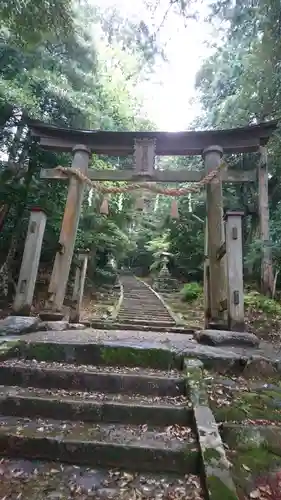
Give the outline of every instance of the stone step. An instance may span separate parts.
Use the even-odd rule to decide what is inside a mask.
[[[129,323],[141,325],[146,326],[147,324],[147,326],[151,325],[159,327],[169,327],[173,325],[175,325],[175,323],[172,319],[169,321],[160,321],[132,319],[125,318],[121,316],[121,318],[118,314],[117,319],[118,320],[119,320],[124,324],[129,324]]]
[[[138,302],[151,303],[151,302],[159,305],[161,304],[162,306],[162,302],[155,296],[154,295],[152,296],[146,292],[142,293],[133,293],[129,291],[125,294],[124,295],[124,300],[133,300]]]
[[[124,301],[121,305],[121,309],[131,310],[131,309],[139,311],[143,311],[144,306],[146,309],[146,311],[153,312],[162,312],[168,314],[169,314],[168,310],[160,304],[152,304],[150,300],[147,304],[143,303],[144,302],[135,301],[135,303],[124,303]]]
[[[125,304],[121,305],[120,310],[124,310],[128,312],[132,311],[136,312],[135,311],[143,314],[147,313],[154,314],[152,313],[159,314],[165,314],[170,316],[170,314],[165,308],[154,305],[152,307],[151,305],[147,306],[143,304],[133,305],[123,305]]]
[[[175,323],[171,321],[162,320],[150,320],[149,318],[145,320],[144,319],[140,319],[136,317],[134,319],[121,316],[122,317],[117,317],[117,319],[120,323],[124,324],[126,329],[127,329],[127,325],[137,325],[140,327],[145,326],[149,327],[150,326],[154,326],[159,332],[158,328],[165,327],[163,328],[168,328],[168,332],[169,330],[173,326],[175,326]]]
[[[68,330],[60,332],[55,331],[43,332],[39,332],[25,336],[23,341],[18,344],[14,351],[10,352],[9,357],[21,358],[31,360],[87,365],[119,367],[140,367],[164,370],[175,368],[181,368],[181,358],[168,348],[161,342],[156,343],[152,338],[143,339],[144,333],[136,334],[133,339],[129,331],[116,332],[112,336],[112,330],[103,330],[102,332],[84,329],[86,330]],[[7,354],[3,359],[7,359]],[[114,372],[114,368],[110,369]]]
[[[117,317],[119,321],[128,321],[150,323],[150,322],[163,324],[163,322],[171,324],[172,324],[176,323],[169,316],[155,315],[151,315],[147,314],[145,315],[141,315],[134,313],[128,313],[120,312]]]
[[[154,295],[149,294],[145,293],[141,294],[128,292],[128,295],[125,295],[123,299],[124,302],[128,302],[137,303],[140,299],[141,296],[143,300],[148,303],[152,302],[155,303],[159,304],[159,302],[161,303],[158,298]]]
[[[122,306],[119,311],[121,312],[122,311],[129,314],[145,315],[154,316],[154,315],[171,317],[168,311],[167,310],[156,307],[157,306],[149,308],[144,305],[142,305],[137,307],[135,306]]]
[[[142,470],[159,472],[198,473],[200,469],[200,458],[196,438],[189,427],[170,426],[166,427],[151,427],[147,425],[139,426],[116,424],[98,424],[46,419],[31,420],[14,417],[0,417],[0,441],[1,455],[35,459],[57,460],[68,463],[105,467],[117,467],[140,471]]]
[[[88,392],[70,391],[53,389],[25,388],[14,386],[1,386],[0,391],[0,413],[5,416],[11,415],[19,417],[40,418],[51,418],[59,420],[76,420],[92,422],[97,422],[138,424],[163,425],[163,426],[192,424],[192,414],[191,405],[185,396],[171,397],[143,396],[139,395],[109,394],[98,392]]]
[[[151,325],[147,326],[141,325],[125,324],[120,321],[117,317],[115,321],[106,321],[104,322],[96,320],[91,322],[91,327],[98,329],[116,330],[141,331],[162,332],[166,332],[179,333],[187,335],[193,336],[194,332],[195,332],[195,328],[190,328],[182,326],[177,326],[163,327]]]
[[[106,393],[135,394],[163,396],[168,396],[173,397],[185,394],[184,383],[184,379],[181,373],[175,370],[165,372],[161,370],[108,367],[102,366],[98,367],[89,365],[73,365],[65,363],[48,362],[31,360],[9,360],[0,362],[0,385],[7,386],[35,387],[40,388],[49,389],[53,388],[67,390],[88,391],[100,391]]]
[[[188,474],[182,476],[178,475],[158,473],[133,473],[128,471],[99,469],[95,469],[84,466],[71,465],[58,462],[32,461],[21,459],[3,459],[1,461],[1,494],[3,498],[15,500],[59,500],[68,499],[77,500],[90,499],[105,500],[110,498],[127,500],[134,499],[184,499],[203,500],[204,496],[199,476]]]
[[[137,316],[143,318],[149,317],[154,318],[166,318],[171,319],[171,317],[169,313],[165,310],[155,310],[157,309],[151,310],[144,310],[144,308],[138,308],[140,309],[134,308],[126,308],[122,307],[124,308],[120,308],[118,315],[123,314],[129,316]]]

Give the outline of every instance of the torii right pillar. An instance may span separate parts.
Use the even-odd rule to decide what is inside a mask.
[[[226,281],[226,267],[225,258],[218,258],[218,254],[222,245],[225,240],[224,230],[223,207],[223,200],[221,172],[219,170],[217,176],[210,182],[206,185],[207,196],[206,205],[207,215],[206,234],[207,242],[208,272],[205,273],[205,280],[207,280],[207,288],[205,284],[205,294],[208,298],[208,307],[205,311],[206,325],[215,328],[226,327],[227,319],[225,300],[227,296]],[[220,166],[223,153],[221,146],[214,145],[207,148],[203,151],[203,156],[205,168],[206,175]]]

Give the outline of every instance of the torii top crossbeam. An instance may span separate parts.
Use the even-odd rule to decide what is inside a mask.
[[[176,132],[123,132],[84,130],[58,127],[37,121],[30,121],[29,126],[33,137],[39,139],[39,143],[42,147],[56,151],[70,151],[78,144],[85,144],[93,153],[114,156],[124,156],[133,154],[135,139],[155,139],[155,154],[168,156],[177,155],[190,156],[201,155],[204,149],[214,145],[219,145],[225,153],[241,153],[258,151],[259,147],[265,145],[277,127],[277,121],[271,121],[239,128],[219,130]]]

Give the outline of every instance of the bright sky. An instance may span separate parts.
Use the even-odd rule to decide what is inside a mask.
[[[198,9],[200,13],[200,21],[188,20],[185,27],[182,19],[178,16],[173,14],[169,15],[164,27],[161,31],[161,41],[166,42],[166,52],[169,62],[159,64],[151,81],[142,85],[141,92],[144,97],[145,107],[149,116],[156,124],[159,130],[168,131],[178,131],[187,129],[191,122],[200,111],[198,103],[192,101],[196,97],[194,85],[196,73],[200,68],[203,59],[207,57],[210,52],[206,45],[206,41],[212,36],[211,27],[203,21],[203,17],[207,12],[206,7],[203,7],[202,3],[206,4],[206,0],[198,1]],[[148,25],[150,16],[144,11],[143,16],[140,10],[141,0],[98,0],[103,7],[116,6],[121,14],[130,16],[131,12],[143,18]]]

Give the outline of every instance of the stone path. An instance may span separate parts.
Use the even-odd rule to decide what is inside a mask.
[[[161,327],[171,327],[175,326],[175,321],[164,303],[158,295],[147,285],[142,281],[132,276],[126,275],[122,277],[121,281],[123,288],[123,300],[116,319],[121,324],[125,325],[152,326],[156,328]]]
[[[258,366],[258,363],[263,361],[271,363],[275,366],[278,371],[281,371],[281,350],[277,350],[272,344],[265,342],[260,342],[259,347],[220,346],[220,347],[205,345],[198,343],[192,334],[185,334],[170,332],[164,332],[129,330],[111,330],[88,328],[81,330],[45,331],[23,335],[21,339],[27,342],[41,342],[58,344],[62,345],[88,345],[88,353],[92,349],[91,356],[94,356],[93,351],[97,351],[98,346],[133,348],[139,350],[147,349],[167,353],[167,356],[192,357],[202,360],[206,367],[215,367],[219,366],[223,370],[228,368],[230,372],[236,365],[241,373],[244,365],[253,363],[253,366]],[[69,356],[71,356],[71,349],[68,349]]]

